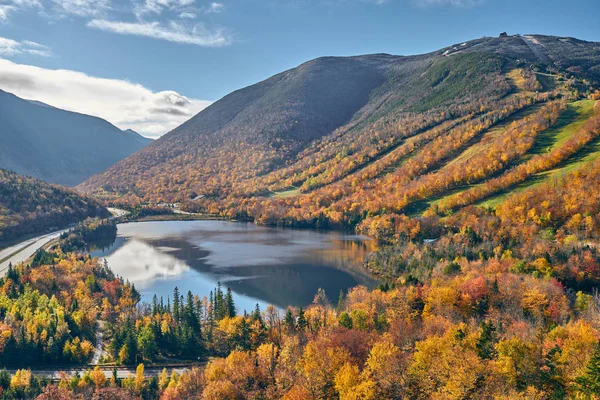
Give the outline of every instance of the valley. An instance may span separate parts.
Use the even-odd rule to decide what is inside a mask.
[[[22,99],[10,93],[0,90],[0,123],[4,127],[0,139],[0,167],[14,171],[20,174],[67,186],[75,186],[93,175],[102,171],[122,159],[148,145],[152,141],[130,130],[122,130],[100,118],[59,109],[43,103]]]
[[[23,175],[33,170],[0,171],[0,282],[0,368],[0,395],[42,399],[82,398],[201,399],[513,399],[595,398],[600,395],[600,246],[600,44],[569,37],[506,34],[465,41],[424,54],[401,56],[386,54],[318,58],[226,95],[168,133],[134,149],[107,138],[104,144],[124,151],[104,167],[87,165],[71,182],[74,190]],[[87,150],[68,150],[83,156]]]

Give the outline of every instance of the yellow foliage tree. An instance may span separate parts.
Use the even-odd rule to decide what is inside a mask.
[[[90,374],[91,378],[93,381],[96,387],[104,387],[105,385],[107,380],[104,371],[101,370],[99,366],[96,366],[92,372]]]
[[[26,388],[30,386],[31,380],[31,370],[20,369],[15,372],[10,381],[10,389]]]

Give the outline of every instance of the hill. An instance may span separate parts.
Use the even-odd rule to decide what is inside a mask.
[[[76,222],[82,221],[89,217],[107,217],[111,214],[95,200],[86,198],[79,195],[75,191],[25,176],[20,175],[8,170],[0,169],[0,245],[10,242],[23,236],[62,228]]]
[[[142,150],[79,186],[81,190],[118,202],[133,203],[171,201],[183,202],[185,208],[274,224],[333,226],[356,226],[370,216],[394,212],[416,216],[448,213],[507,191],[553,169],[568,165],[594,146],[597,140],[585,123],[598,113],[592,112],[600,79],[600,44],[569,38],[533,35],[484,38],[453,45],[428,54],[413,56],[371,55],[352,57],[328,57],[316,59],[224,97],[184,124]]]
[[[0,167],[5,168],[51,182],[71,186],[78,184],[91,176],[104,170],[118,161],[141,149],[151,141],[132,131],[122,131],[105,120],[95,117],[62,110],[39,102],[24,100],[14,95],[0,90],[0,124],[3,128],[0,132]]]

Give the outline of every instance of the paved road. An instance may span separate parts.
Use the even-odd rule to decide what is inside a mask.
[[[110,218],[118,218],[126,215],[130,212],[122,209],[111,207],[107,207],[107,209],[110,213],[111,211],[112,217]]]
[[[87,371],[93,370],[93,367],[88,368],[83,368],[59,370],[32,370],[32,375],[41,376],[55,380],[60,380],[64,373],[68,374],[69,376],[73,376],[77,373],[83,375]],[[122,379],[136,376],[136,372],[135,368],[131,369],[125,368],[119,368],[117,371],[117,378]],[[146,367],[144,373],[145,377],[154,377],[159,375],[163,371],[163,367]],[[179,375],[191,369],[187,367],[176,367],[172,368],[166,367],[169,375],[174,371]],[[111,378],[113,373],[113,367],[101,367],[101,369],[107,378]],[[16,369],[8,369],[7,371],[12,375],[16,374]]]
[[[104,353],[104,321],[98,321],[95,338],[96,340],[94,353],[90,364],[94,365],[98,365],[102,356]]]
[[[0,277],[3,276],[8,268],[9,263],[15,264],[26,261],[30,257],[39,249],[51,241],[59,237],[63,233],[68,231],[71,229],[65,229],[45,234],[25,241],[18,244],[2,250],[0,250],[0,260],[4,260],[0,264]]]
[[[38,250],[51,241],[59,237],[63,233],[68,231],[73,228],[68,228],[38,236],[34,238],[26,240],[20,243],[5,249],[0,250],[0,277],[4,276],[8,268],[9,262],[15,265],[20,262],[24,262]],[[111,219],[119,218],[129,213],[128,211],[115,208],[108,208],[112,215]]]

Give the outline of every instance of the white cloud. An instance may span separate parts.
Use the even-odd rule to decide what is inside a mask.
[[[8,56],[12,55],[17,54],[20,43],[14,40],[1,37],[0,38],[0,55],[8,55]]]
[[[144,15],[149,14],[154,14],[159,15],[163,13],[163,11],[167,10],[178,13],[187,11],[189,12],[193,12],[195,5],[195,0],[144,0],[144,1],[137,3],[134,8],[134,12],[139,19],[143,19]]]
[[[183,12],[179,14],[179,18],[184,19],[193,19],[197,18],[197,15],[195,13],[191,12]]]
[[[25,54],[29,54],[44,57],[49,57],[52,55],[49,47],[40,44],[35,42],[25,40],[21,42],[6,38],[0,37],[0,56],[8,57],[18,55]]]
[[[156,22],[139,22],[135,23],[118,21],[112,21],[96,19],[89,21],[87,26],[93,28],[120,34],[142,36],[174,42],[180,43],[191,44],[206,47],[220,47],[228,45],[232,43],[232,37],[223,29],[208,30],[199,24],[192,27],[188,27],[173,21],[169,21],[167,25]]]
[[[93,17],[103,15],[108,11],[111,10],[111,0],[52,0],[54,4],[56,16],[61,17],[68,15],[73,15],[81,17]]]
[[[212,2],[209,7],[205,9],[205,13],[209,14],[210,13],[219,13],[223,11],[224,9],[224,4],[222,3]]]
[[[4,0],[0,6],[0,21],[7,21],[9,14],[10,14],[21,9],[33,7],[42,7],[42,3],[38,0]]]
[[[10,14],[17,11],[21,9],[35,7],[42,7],[42,6],[39,0],[4,0],[0,6],[0,21],[7,20]]]
[[[17,8],[11,5],[0,5],[0,21],[8,19],[9,14]]]
[[[42,4],[42,0],[0,0],[6,5],[0,4],[0,20],[6,20],[10,13],[31,8],[36,8],[40,9],[39,14],[51,19],[61,19],[69,15],[73,15],[81,17],[96,17],[102,15],[111,9],[111,0],[45,0]]]
[[[132,129],[149,137],[158,137],[176,127],[209,105],[210,101],[188,98],[174,91],[154,92],[141,85],[122,80],[93,77],[80,72],[69,70],[51,70],[28,65],[18,64],[0,58],[0,89],[13,93],[19,97],[40,101],[59,108],[100,117],[105,119],[122,129]]]
[[[42,7],[41,1],[37,0],[9,0],[9,2],[17,6],[22,7]]]
[[[13,12],[35,7],[40,8],[38,14],[52,20],[60,20],[70,16],[87,19],[87,27],[120,34],[142,36],[179,43],[183,43],[206,47],[220,47],[230,45],[233,41],[232,35],[228,30],[219,27],[209,28],[202,23],[191,23],[201,14],[221,13],[224,9],[224,4],[220,2],[213,2],[201,7],[196,7],[196,0],[45,0],[42,4],[41,0],[0,0],[0,22],[7,20]],[[38,53],[43,56],[43,50],[31,50],[32,54]],[[134,21],[125,21],[131,17],[135,17]]]

